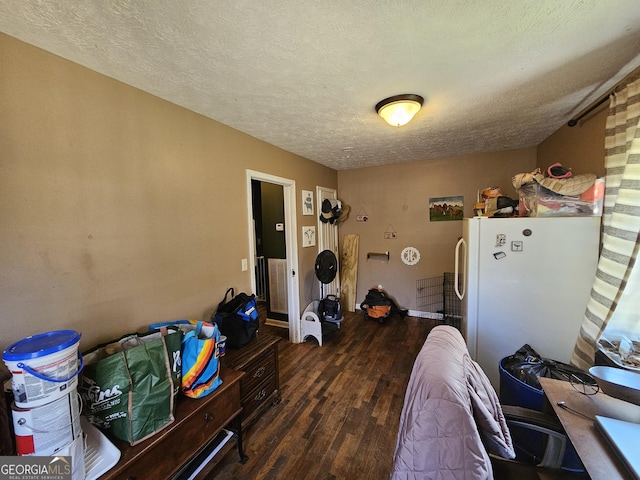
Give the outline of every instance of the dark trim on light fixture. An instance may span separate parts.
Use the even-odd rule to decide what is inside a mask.
[[[399,127],[405,125],[410,122],[413,118],[420,110],[424,102],[424,97],[414,94],[403,94],[387,98],[377,103],[375,107],[377,114],[388,124],[394,127]]]
[[[424,98],[422,96],[414,94],[402,94],[400,95],[396,95],[382,100],[376,104],[375,109],[377,114],[381,108],[390,103],[403,100],[414,101],[419,103],[422,108],[424,102]]]

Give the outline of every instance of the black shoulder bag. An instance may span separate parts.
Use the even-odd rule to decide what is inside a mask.
[[[257,305],[255,295],[248,295],[245,293],[240,293],[236,296],[233,288],[229,288],[226,292],[224,298],[219,304],[216,311],[211,320],[217,324],[221,333],[227,337],[226,344],[227,348],[238,349],[245,345],[251,340],[258,330],[259,325]],[[231,298],[227,300],[228,294],[231,294]]]

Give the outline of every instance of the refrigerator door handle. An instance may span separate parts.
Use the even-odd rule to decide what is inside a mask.
[[[456,296],[461,300],[463,299],[466,293],[466,284],[463,284],[463,290],[464,291],[460,292],[459,285],[459,281],[460,267],[459,263],[460,259],[460,250],[462,246],[464,246],[463,267],[462,273],[463,275],[463,279],[466,278],[467,271],[466,252],[467,246],[465,240],[461,237],[456,245],[455,252],[455,262],[454,281],[454,285]]]

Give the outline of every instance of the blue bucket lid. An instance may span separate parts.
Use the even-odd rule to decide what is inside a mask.
[[[79,332],[72,330],[58,330],[27,337],[9,346],[3,353],[3,360],[14,362],[46,356],[65,349],[79,342],[81,335]]]

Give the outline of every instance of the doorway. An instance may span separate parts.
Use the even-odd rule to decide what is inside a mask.
[[[300,328],[298,319],[300,318],[298,277],[295,181],[255,171],[247,170],[248,213],[250,250],[249,261],[252,291],[259,297],[263,295],[268,305],[270,317],[277,317],[273,321],[289,328],[289,338],[292,343],[300,343]]]
[[[256,268],[256,297],[266,305],[268,325],[288,328],[288,315],[286,273],[286,247],[284,225],[284,193],[282,185],[252,180],[252,207],[254,222],[254,229]]]

